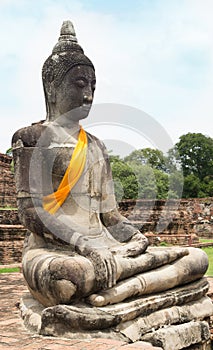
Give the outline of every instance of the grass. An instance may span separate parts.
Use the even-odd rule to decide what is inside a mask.
[[[213,247],[204,247],[206,248],[202,248],[206,253],[208,255],[209,263],[209,267],[206,273],[207,276],[209,276],[213,277]],[[208,243],[211,240],[207,240]]]
[[[18,272],[21,270],[17,267],[13,267],[15,268],[0,268],[0,274],[3,273],[7,273]]]
[[[200,238],[199,241],[203,243],[213,242],[213,239],[207,238],[208,239]]]

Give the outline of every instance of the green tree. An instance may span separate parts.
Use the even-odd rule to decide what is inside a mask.
[[[115,190],[115,194],[117,201],[119,201],[123,199],[136,199],[138,196],[138,181],[133,169],[118,156],[111,155],[109,158],[110,160]]]
[[[137,178],[138,184],[138,198],[141,199],[151,199],[156,198],[157,194],[157,188],[155,176],[153,169],[148,165],[143,165],[136,162],[130,162],[129,165],[133,170]]]
[[[213,195],[213,175],[208,175],[210,176],[206,176],[203,180],[201,184],[199,193],[199,197],[212,197]]]
[[[206,177],[213,174],[213,139],[204,135],[200,133],[189,133],[180,137],[180,141],[175,145],[176,150],[178,151],[181,163],[184,176],[186,177],[193,174],[201,181]]]
[[[110,156],[110,159],[113,177],[115,189],[116,198],[118,201],[122,199],[155,199],[180,198],[181,194],[182,194],[183,180],[181,171],[176,170],[176,167],[173,168],[173,172],[169,173],[167,167],[167,160],[161,151],[149,149],[145,149],[146,153],[141,150],[136,150],[122,160],[119,156]],[[159,164],[162,159],[163,165]]]
[[[171,174],[176,173],[174,172],[178,171],[182,173],[182,170],[180,156],[178,150],[176,146],[172,147],[174,148],[169,149],[168,153],[167,151],[166,164],[167,172]]]
[[[168,198],[175,198],[173,199],[181,198],[182,196],[184,180],[183,176],[182,171],[174,170],[169,176],[169,185]]]
[[[154,169],[154,173],[156,182],[157,192],[157,199],[165,199],[168,197],[169,183],[169,175],[164,172],[160,170],[156,169]]]
[[[163,152],[157,149],[145,148],[143,149],[135,150],[126,157],[123,159],[127,162],[136,162],[137,164],[148,165],[155,169],[162,170],[166,171],[166,158],[163,153]]]
[[[199,197],[199,193],[201,188],[201,183],[199,177],[194,174],[190,174],[184,177],[183,198],[195,198]]]

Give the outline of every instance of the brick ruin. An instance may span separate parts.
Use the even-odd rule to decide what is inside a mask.
[[[16,207],[16,194],[15,189],[14,176],[11,170],[12,168],[12,157],[0,153],[0,207]]]
[[[10,264],[16,262],[20,262],[22,253],[23,242],[26,230],[20,223],[19,220],[16,208],[17,207],[16,198],[16,193],[14,180],[14,176],[12,170],[12,157],[0,153],[0,264]]]
[[[139,230],[148,236],[151,244],[158,244],[162,241],[173,244],[190,245],[199,241],[199,237],[206,238],[213,238],[213,197],[209,198],[184,199],[178,200],[173,199],[167,200],[127,200],[119,203],[119,209],[121,213],[137,226]]]
[[[163,241],[174,244],[192,244],[198,242],[198,237],[213,238],[213,196],[212,198],[199,199],[163,200],[127,200],[119,203],[119,209],[121,213],[131,221],[144,233],[148,236],[151,244],[158,244]],[[26,229],[20,224],[16,208],[16,194],[14,180],[14,176],[11,170],[11,166],[12,158],[4,154],[0,154],[0,264],[8,264],[21,261],[22,247]]]

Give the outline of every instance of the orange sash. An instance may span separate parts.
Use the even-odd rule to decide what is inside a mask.
[[[66,199],[71,190],[75,185],[79,179],[82,174],[85,164],[86,160],[87,148],[88,144],[86,132],[81,127],[78,138],[78,141],[70,161],[63,178],[56,192],[54,192],[44,197],[43,198],[43,208],[51,214],[54,214],[62,205]]]

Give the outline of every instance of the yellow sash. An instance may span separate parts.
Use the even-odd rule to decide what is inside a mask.
[[[59,209],[66,199],[68,195],[71,190],[75,185],[79,179],[83,171],[86,160],[87,148],[88,142],[86,133],[81,126],[78,138],[78,141],[70,161],[63,178],[56,192],[54,192],[44,197],[43,198],[43,208],[51,214],[53,214]]]

